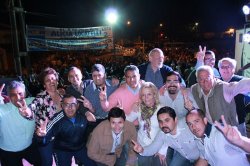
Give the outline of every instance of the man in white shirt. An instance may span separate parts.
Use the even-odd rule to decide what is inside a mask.
[[[221,132],[216,128],[210,124],[209,124],[207,119],[202,111],[198,109],[196,109],[191,111],[187,114],[186,119],[187,124],[192,132],[196,137],[195,141],[196,141],[198,147],[200,152],[200,158],[199,162],[203,162],[202,166],[206,161],[212,166],[234,166],[238,165],[243,166],[249,166],[249,163],[246,157],[246,152],[243,151],[243,150],[227,141],[227,140]],[[223,117],[223,119],[225,125],[225,120]],[[198,163],[196,164],[200,164],[202,163]]]

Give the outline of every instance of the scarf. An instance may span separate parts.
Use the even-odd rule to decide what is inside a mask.
[[[143,127],[143,130],[146,131],[148,138],[152,139],[151,138],[150,134],[151,128],[151,123],[150,119],[156,110],[157,108],[157,106],[155,105],[151,108],[152,107],[147,107],[146,105],[142,103],[140,106],[141,108],[141,116],[143,121],[144,119],[145,123]]]

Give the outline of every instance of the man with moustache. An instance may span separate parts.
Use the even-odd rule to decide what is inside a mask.
[[[12,81],[9,85],[7,90],[8,96],[11,102],[6,104],[0,104],[0,149],[1,163],[0,165],[5,166],[18,166],[22,165],[22,160],[23,158],[35,166],[41,165],[41,160],[37,146],[33,142],[33,136],[35,128],[35,121],[33,118],[33,113],[27,106],[27,104],[30,104],[34,98],[26,98],[25,87],[23,83],[16,81]]]
[[[167,73],[166,78],[165,91],[163,95],[160,95],[160,103],[164,106],[168,106],[174,109],[179,120],[180,119],[185,118],[186,115],[189,110],[190,109],[192,109],[192,107],[197,108],[199,108],[198,107],[191,93],[186,90],[187,89],[181,88],[181,81],[182,79],[179,73],[175,71],[171,71]],[[188,102],[192,104],[192,106],[191,108],[187,108],[185,107],[185,103],[187,103]]]
[[[150,156],[156,153],[161,149],[162,145],[166,146],[166,148],[170,147],[180,153],[174,153],[173,159],[169,162],[168,166],[188,166],[193,165],[194,162],[199,159],[199,151],[198,149],[193,135],[186,124],[184,119],[180,120],[179,121],[177,117],[176,116],[175,110],[171,108],[166,106],[167,107],[162,107],[157,113],[158,123],[159,121],[159,126],[161,130],[157,135],[152,143],[148,146],[143,148],[142,146],[133,140],[134,146],[134,150],[138,153],[143,156]],[[181,156],[177,155],[180,154]]]

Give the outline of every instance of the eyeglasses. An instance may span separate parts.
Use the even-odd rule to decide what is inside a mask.
[[[175,84],[180,83],[179,80],[166,80],[166,83],[171,84]]]
[[[198,78],[197,81],[198,83],[202,83],[211,81],[213,79],[210,77],[206,77],[208,78]]]
[[[215,58],[204,58],[204,61],[210,61],[208,62],[215,61]]]
[[[68,109],[68,108],[73,109],[71,108],[76,108],[77,104],[78,103],[62,103],[62,107]]]
[[[233,67],[229,65],[227,66],[220,66],[221,69],[228,69]]]

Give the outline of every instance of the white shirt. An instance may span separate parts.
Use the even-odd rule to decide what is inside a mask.
[[[193,135],[186,124],[185,120],[184,119],[182,120],[178,120],[177,129],[177,134],[175,135],[171,135],[170,133],[166,134],[164,132],[160,131],[155,138],[153,142],[149,146],[145,147],[143,153],[140,154],[143,156],[151,156],[157,152],[158,152],[161,147],[164,146],[167,148],[168,146],[179,152],[182,156],[191,161],[197,160],[200,156],[198,148]]]
[[[112,130],[113,143],[111,153],[114,153],[116,149],[121,143],[121,140],[122,130],[119,134],[115,134]]]
[[[196,142],[198,147],[200,151],[200,157],[208,161],[208,163],[212,166],[248,166],[250,165],[246,157],[246,153],[244,151],[237,147],[229,143],[225,138],[222,133],[213,126],[212,125],[212,129],[209,135],[205,135],[204,142],[199,138],[196,138]]]
[[[185,118],[186,115],[188,111],[184,106],[184,98],[181,92],[182,91],[179,91],[175,99],[176,100],[172,100],[172,97],[171,99],[167,90],[166,90],[163,96],[160,96],[160,103],[164,106],[168,106],[174,109],[178,118],[180,119]],[[188,92],[188,96],[192,103],[195,108],[200,108],[197,105],[196,101],[195,101],[191,92]]]

